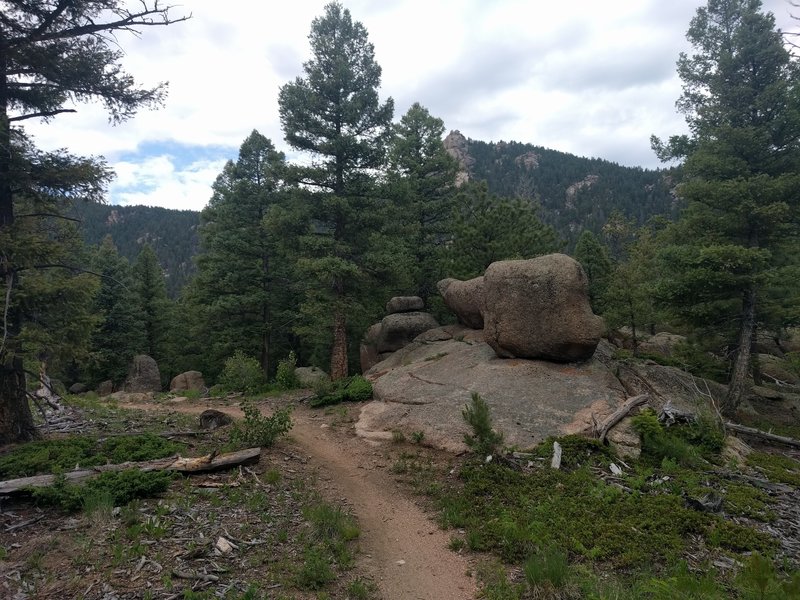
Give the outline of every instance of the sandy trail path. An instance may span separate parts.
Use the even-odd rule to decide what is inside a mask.
[[[330,428],[319,413],[300,406],[293,411],[291,438],[296,447],[318,474],[323,492],[331,500],[348,503],[359,522],[361,533],[359,544],[362,550],[359,568],[367,573],[377,585],[383,600],[467,600],[476,598],[476,581],[466,573],[472,569],[466,557],[448,550],[449,534],[440,529],[394,480],[386,468],[385,457],[373,446],[362,440]],[[184,413],[198,414],[208,408],[215,408],[238,418],[243,415],[238,407],[205,402],[194,404],[138,404],[130,407],[151,410],[172,410]],[[269,406],[261,406],[262,413],[268,414],[273,411]]]

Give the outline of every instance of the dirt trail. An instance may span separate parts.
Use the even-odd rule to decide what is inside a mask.
[[[449,534],[439,529],[414,502],[409,499],[386,470],[382,455],[362,440],[333,431],[318,414],[301,407],[294,409],[291,437],[316,470],[331,499],[346,502],[352,509],[360,524],[361,566],[376,583],[384,600],[466,600],[476,598],[475,580],[467,575],[470,565],[466,558],[447,549]],[[132,406],[149,410],[172,410],[188,413],[199,413],[208,408],[215,408],[237,417],[243,416],[237,407],[206,404],[179,404],[167,406],[150,404]],[[269,407],[262,407],[263,412],[270,413]]]

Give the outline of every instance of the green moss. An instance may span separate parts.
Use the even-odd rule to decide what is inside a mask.
[[[725,483],[724,496],[724,509],[727,514],[746,517],[765,522],[771,522],[776,519],[776,515],[768,506],[774,502],[770,496],[761,490],[749,485],[730,483]]]
[[[534,454],[542,458],[548,459],[552,456],[553,448],[553,442],[557,441],[561,446],[562,452],[561,469],[571,470],[586,466],[592,466],[607,467],[613,460],[613,456],[609,447],[604,445],[598,440],[578,435],[569,435],[557,438],[549,438],[534,449]]]
[[[800,462],[791,458],[785,456],[761,452],[752,452],[747,459],[747,464],[762,471],[770,481],[787,484],[796,487],[800,487]]]
[[[707,539],[711,545],[741,553],[757,551],[769,555],[773,554],[777,545],[777,541],[766,534],[753,529],[730,521],[718,520],[709,531]]]
[[[347,401],[356,402],[364,401],[370,399],[372,395],[372,387],[371,383],[360,375],[357,375],[352,377],[339,380],[320,389],[315,397],[310,400],[311,407],[320,407],[332,405]]]
[[[37,474],[71,470],[77,467],[90,467],[110,463],[117,464],[129,461],[142,461],[166,457],[181,451],[186,446],[152,434],[142,434],[129,436],[112,437],[100,442],[95,438],[88,436],[73,436],[62,439],[35,441],[20,446],[0,458],[0,477],[7,478],[31,476]]]

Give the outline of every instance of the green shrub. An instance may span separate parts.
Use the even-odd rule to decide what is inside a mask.
[[[114,506],[121,506],[136,498],[152,497],[167,490],[174,475],[171,471],[156,471],[144,472],[137,469],[130,469],[119,471],[106,471],[82,485],[69,484],[62,474],[51,486],[32,489],[32,495],[38,505],[58,507],[69,512],[75,512],[85,507],[90,508],[96,504],[93,498],[103,497]]]
[[[258,361],[254,358],[248,356],[238,349],[234,354],[226,360],[225,365],[219,383],[226,391],[235,392],[241,392],[247,394],[256,394],[264,390],[268,384],[264,373]]]
[[[279,387],[285,390],[295,389],[300,387],[299,381],[295,372],[297,360],[295,353],[291,350],[287,358],[279,361],[276,374],[276,382]]]
[[[463,418],[472,429],[473,435],[466,434],[464,438],[465,443],[472,451],[481,456],[486,456],[496,453],[503,440],[503,434],[492,430],[492,422],[488,405],[477,392],[473,392],[471,398],[471,405],[466,405],[462,412]]]
[[[549,585],[557,589],[563,587],[567,580],[569,573],[569,564],[566,552],[556,547],[550,547],[534,554],[527,559],[523,567],[527,583],[532,590],[543,585]]]
[[[311,407],[319,407],[332,405],[347,401],[356,402],[364,401],[370,399],[373,391],[371,383],[360,375],[356,375],[349,378],[345,378],[331,383],[321,385],[315,397],[310,400]]]
[[[668,430],[663,427],[652,410],[647,409],[632,418],[632,423],[635,430],[640,434],[642,442],[642,454],[656,464],[662,464],[665,459],[669,459],[680,465],[690,467],[697,466],[700,461],[700,454],[696,448],[676,433],[680,426],[674,426]]]
[[[243,423],[236,423],[231,432],[231,444],[235,447],[241,448],[248,447],[271,447],[278,437],[287,433],[292,428],[291,413],[291,408],[286,408],[275,411],[273,415],[269,417],[262,415],[257,407],[251,403],[244,401],[240,405],[244,415]]]

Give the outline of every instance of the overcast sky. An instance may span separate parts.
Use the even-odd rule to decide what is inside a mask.
[[[655,167],[659,164],[649,147],[650,134],[666,136],[684,131],[683,119],[674,110],[681,87],[674,70],[679,52],[688,48],[684,35],[701,0],[415,0],[343,0],[355,20],[364,23],[383,71],[381,98],[394,97],[397,121],[415,101],[443,120],[448,130],[457,129],[470,138],[487,141],[515,140],[632,166]],[[313,18],[322,14],[325,0],[262,1],[252,0],[175,0],[174,16],[192,13],[191,21],[144,31],[141,39],[120,35],[126,69],[146,86],[169,80],[169,96],[164,109],[141,112],[130,121],[112,128],[100,107],[82,105],[77,114],[64,114],[47,124],[29,122],[26,127],[43,149],[66,147],[76,154],[104,155],[118,175],[108,194],[112,204],[144,204],[200,211],[210,197],[210,186],[228,159],[235,159],[240,143],[255,128],[292,156],[280,129],[277,101],[280,86],[302,74],[302,63],[311,56],[307,38]],[[763,0],[784,31],[797,29],[788,0]]]

